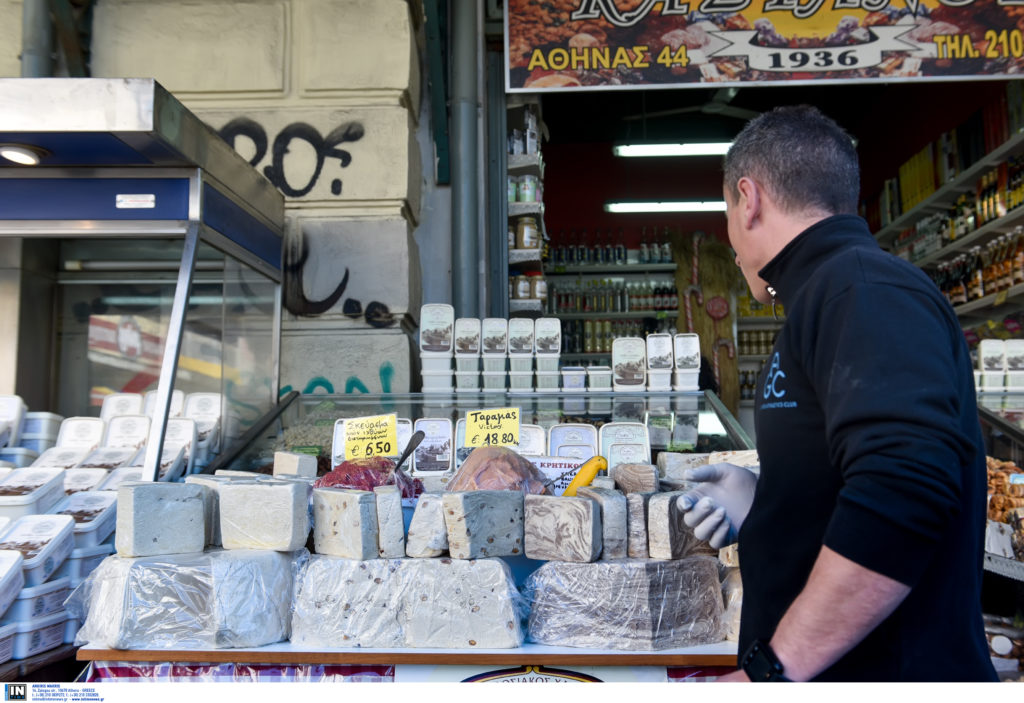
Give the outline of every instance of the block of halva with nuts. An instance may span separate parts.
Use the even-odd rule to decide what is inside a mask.
[[[294,481],[266,480],[255,481],[239,480],[223,484],[219,489],[219,502],[222,546],[226,549],[267,549],[290,552],[302,548],[306,543],[310,530],[308,505],[311,485]]]
[[[404,519],[402,507],[402,496],[400,488],[395,485],[375,486],[373,490],[376,498],[378,527],[378,553],[381,558],[400,558],[405,556],[405,540]]]
[[[522,602],[507,564],[499,559],[460,560],[447,558],[356,561],[328,556],[312,555],[297,580],[292,619],[291,644],[302,647],[447,648],[515,648],[523,643],[521,624]]]
[[[375,559],[378,555],[378,532],[377,499],[372,491],[328,487],[313,489],[314,530],[314,542],[316,553],[360,560]]]
[[[85,580],[86,588],[75,589],[65,606],[71,616],[83,622],[75,643],[122,649],[255,647],[288,639],[295,558],[306,553],[289,554],[267,550],[215,550],[198,553],[127,559],[116,556],[107,557]]]
[[[448,541],[447,530],[444,517],[442,496],[440,494],[424,493],[419,496],[411,521],[406,539],[406,556],[416,558],[427,558],[440,556],[448,550]]]
[[[602,537],[600,509],[596,502],[586,498],[533,495],[527,495],[524,502],[525,540],[525,553],[528,559],[580,562],[594,561],[602,550]]]
[[[443,494],[442,500],[450,553],[453,558],[466,559],[523,554],[524,545],[523,492],[512,490],[479,490]]]
[[[199,486],[181,483],[125,482],[118,486],[115,545],[119,557],[139,557],[196,552],[201,552],[205,545],[205,526],[203,497]]]

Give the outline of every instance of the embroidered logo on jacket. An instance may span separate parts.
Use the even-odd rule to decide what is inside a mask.
[[[786,373],[782,371],[779,352],[775,352],[765,378],[763,390],[763,399],[770,402],[761,403],[761,409],[784,408],[797,408],[797,402],[780,400],[786,395],[786,391],[782,386],[781,382],[786,378]]]

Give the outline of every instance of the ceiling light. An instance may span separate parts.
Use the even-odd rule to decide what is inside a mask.
[[[38,147],[18,144],[0,144],[0,156],[12,162],[22,165],[38,165],[43,157],[50,153],[45,150]]]
[[[617,145],[613,147],[613,152],[616,156],[629,157],[689,156],[703,156],[722,155],[726,154],[732,142],[709,142],[707,143],[675,143],[653,144],[635,144]]]
[[[709,200],[707,201],[638,201],[634,202],[610,201],[605,203],[604,210],[611,213],[650,213],[673,212],[726,212],[726,204],[724,200]]]

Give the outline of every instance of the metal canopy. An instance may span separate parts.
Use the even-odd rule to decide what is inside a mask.
[[[38,166],[17,165],[0,157],[0,237],[50,238],[124,237],[126,250],[139,238],[181,238],[184,246],[163,355],[151,434],[147,446],[144,476],[155,479],[165,433],[199,242],[204,241],[264,274],[275,283],[280,300],[284,199],[280,192],[214,132],[153,79],[19,78],[0,80],[0,145],[17,145],[39,154]],[[280,305],[275,308],[273,375],[277,377]]]

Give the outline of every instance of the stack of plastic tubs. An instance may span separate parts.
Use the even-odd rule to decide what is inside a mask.
[[[533,320],[528,318],[512,318],[508,321],[509,377],[509,392],[533,392],[533,361],[535,349],[534,344],[535,324]]]
[[[484,318],[481,325],[481,354],[483,366],[482,377],[482,386],[484,391],[505,391],[508,386],[507,377],[509,321],[503,318]]]
[[[621,337],[614,340],[612,346],[612,387],[615,392],[624,391],[629,392],[644,391],[646,384],[647,354],[645,339],[637,337]]]
[[[456,366],[456,392],[478,392],[480,388],[481,376],[480,377],[481,321],[477,318],[458,318],[455,322],[454,354]]]
[[[673,336],[666,333],[655,333],[647,336],[646,342],[647,348],[647,374],[648,380],[647,387],[648,391],[672,391],[672,376],[674,365]]]
[[[60,425],[64,418],[58,414],[47,412],[26,412],[20,442],[20,446],[40,454],[55,446]]]
[[[561,346],[561,333],[560,320],[556,318],[538,318],[535,323],[534,343],[535,351],[536,379],[535,383],[536,391],[552,393],[559,391],[560,385],[559,365]]]
[[[699,335],[692,333],[681,333],[675,335],[673,340],[674,360],[674,368],[672,389],[676,391],[699,391],[699,377],[701,360]]]
[[[420,356],[423,393],[450,393],[454,391],[452,362],[453,358],[454,308],[447,304],[425,304],[421,307],[420,322]]]

